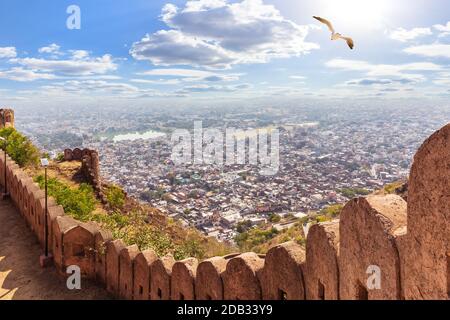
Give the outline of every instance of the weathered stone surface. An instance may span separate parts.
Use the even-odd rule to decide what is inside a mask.
[[[263,299],[268,300],[305,300],[305,295],[304,282],[302,268],[305,261],[305,252],[304,248],[294,242],[288,242],[270,249],[265,258],[265,263],[261,275],[261,283]]]
[[[309,230],[306,245],[306,267],[305,278],[306,296],[307,300],[339,300],[339,267],[338,263],[339,247],[339,221],[334,221],[313,225]]]
[[[146,250],[141,252],[136,256],[134,266],[134,300],[150,300],[150,280],[151,272],[150,268],[151,264],[155,262],[158,258],[153,250]]]
[[[30,178],[26,175],[23,175],[19,181],[19,188],[18,203],[17,205],[20,213],[25,219],[25,211],[26,213],[25,204],[26,203],[25,196],[26,198],[25,186],[28,182]]]
[[[197,269],[196,284],[195,282],[196,298],[198,300],[223,300],[223,284],[221,276],[226,269],[226,267],[228,260],[224,258],[220,257],[215,257],[204,261],[200,263]]]
[[[175,262],[174,258],[170,254],[157,260],[152,263],[150,268],[151,272],[150,279],[150,292],[151,300],[170,300],[171,296],[171,281],[172,269]]]
[[[63,252],[64,268],[73,265],[80,267],[82,275],[95,280],[95,235],[98,231],[98,227],[94,224],[90,223],[80,223],[76,227],[70,228],[66,231],[63,231]]]
[[[196,273],[198,265],[198,260],[194,258],[189,258],[175,263],[172,269],[171,286],[171,294],[172,300],[195,300],[195,283]]]
[[[39,199],[43,199],[45,196],[44,191],[40,190],[38,187],[34,190],[31,190],[28,196],[30,211],[29,221],[31,229],[34,231],[38,230],[37,229],[37,217],[39,212],[38,211],[38,203]]]
[[[49,231],[48,238],[48,245],[51,251],[52,250],[53,250],[54,245],[53,244],[55,237],[53,233],[54,229],[54,225],[56,222],[56,218],[62,216],[66,215],[62,206],[52,206],[54,207],[50,207],[48,213],[49,217],[48,224],[49,222],[48,231]]]
[[[74,160],[77,161],[81,161],[81,165],[80,172],[86,181],[92,185],[97,195],[103,203],[106,203],[104,196],[102,192],[102,187],[100,173],[99,156],[97,151],[88,149],[86,148],[82,150],[78,148],[73,150],[67,149],[64,152],[64,161],[70,161]]]
[[[41,245],[44,246],[45,240],[45,221],[46,217],[45,206],[45,197],[37,200],[36,205],[36,213],[35,232]],[[48,197],[47,201],[48,211],[52,208],[57,206],[56,202],[52,197]],[[50,226],[50,222],[49,221],[50,219],[47,215],[47,222]]]
[[[406,226],[406,202],[400,197],[396,195],[388,195],[382,196],[372,195],[365,198],[354,199],[347,203],[341,213],[340,220],[340,250],[339,261],[340,283],[340,299],[399,299],[401,295],[400,274],[400,263],[398,250],[396,246],[395,239],[397,232]],[[370,266],[379,267],[381,272],[381,289],[371,290],[366,286],[369,276],[366,272]]]
[[[134,282],[133,284],[134,272],[134,260],[140,251],[137,245],[133,245],[122,249],[119,255],[119,298],[126,300],[133,300],[133,290]]]
[[[82,152],[79,148],[75,148],[72,152],[72,156],[73,160],[77,160],[78,161],[82,160]]]
[[[64,152],[64,160],[67,161],[72,161],[73,159],[73,153],[71,149],[65,149]]]
[[[254,253],[244,253],[230,260],[227,265],[226,269],[222,276],[224,287],[224,300],[260,300],[262,297],[261,288],[259,280],[260,273],[264,264],[264,260]]]
[[[53,249],[54,261],[55,265],[60,273],[65,271],[64,267],[65,263],[64,264],[63,243],[63,234],[70,229],[78,226],[78,222],[72,218],[67,216],[56,217],[55,223],[53,225]]]
[[[410,175],[408,195],[408,240],[404,244],[402,259],[404,271],[406,275],[404,279],[404,293],[406,299],[447,299],[450,286],[450,250],[449,246],[450,234],[450,124],[448,124],[426,140],[415,155]]]
[[[125,244],[120,240],[116,240],[106,243],[106,263],[107,267],[106,272],[106,287],[108,292],[115,296],[119,296],[119,256],[121,251],[125,248]]]
[[[111,232],[104,230],[100,230],[95,237],[95,270],[96,278],[97,282],[106,288],[106,281],[107,283],[106,276],[107,269],[106,258],[106,254],[107,246],[108,242],[112,241],[112,236]]]
[[[34,230],[35,212],[35,194],[40,191],[39,190],[39,189],[35,183],[31,181],[30,181],[26,184],[25,188],[24,201],[26,201],[25,205],[26,209],[25,215],[27,223],[31,230]]]
[[[15,126],[15,122],[14,109],[2,108],[0,110],[0,128],[10,128],[10,127],[14,128]]]

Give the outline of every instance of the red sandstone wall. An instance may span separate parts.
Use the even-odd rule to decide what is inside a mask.
[[[105,197],[102,191],[100,177],[99,155],[97,151],[88,149],[82,149],[76,148],[72,150],[68,149],[64,150],[64,161],[79,161],[82,163],[81,168],[81,172],[87,181],[92,185],[94,189],[101,201],[105,202]]]
[[[171,286],[171,300],[195,300],[195,285],[196,273],[198,266],[198,260],[194,258],[189,258],[182,261],[175,263],[172,269]]]
[[[351,200],[344,208],[340,217],[340,246],[339,261],[340,283],[340,299],[401,299],[400,271],[400,260],[395,240],[397,232],[406,226],[406,202],[400,197],[396,195],[378,196],[373,196]],[[366,284],[369,277],[367,273],[369,266],[376,266],[380,268],[381,274],[381,288],[373,290]]]
[[[304,276],[302,271],[305,261],[305,250],[299,245],[293,242],[287,242],[287,243],[277,246],[269,250],[265,259],[264,267],[261,274],[261,283],[263,299],[268,300],[305,300],[305,295]]]
[[[309,229],[308,238],[306,245],[306,269],[305,274],[306,300],[339,300],[339,267],[338,263],[339,251],[339,220],[334,221],[321,224],[316,224]]]
[[[400,249],[403,271],[404,294],[406,299],[448,299],[450,292],[450,249],[449,244],[450,234],[450,125],[449,123],[425,141],[416,154],[410,175],[408,195],[408,227],[406,239],[402,239],[402,245]]]
[[[112,241],[112,236],[94,224],[81,223],[65,215],[62,207],[56,205],[53,199],[49,198],[49,241],[57,269],[62,273],[71,263],[80,266],[84,276],[95,280],[106,288],[115,297],[125,299],[197,299],[201,300],[242,299],[430,299],[447,299],[447,291],[450,281],[449,269],[450,209],[450,124],[427,140],[417,153],[411,173],[408,205],[398,196],[371,196],[350,201],[344,208],[340,221],[312,226],[308,234],[306,251],[300,246],[291,242],[272,248],[265,257],[252,253],[247,253],[209,259],[202,262],[192,259],[177,262],[170,256],[158,258],[152,250],[140,252],[136,246],[126,247],[121,240]],[[43,246],[45,213],[43,202],[43,193],[23,171],[8,158],[6,182],[13,202]],[[381,288],[372,290],[365,285],[368,276],[365,272],[368,265],[378,265],[381,269]],[[77,159],[87,155],[85,150],[75,149],[69,153]],[[4,169],[3,157],[0,153],[0,173]],[[4,175],[0,174],[0,184],[4,185]]]

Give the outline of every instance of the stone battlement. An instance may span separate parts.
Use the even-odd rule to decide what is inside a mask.
[[[98,197],[105,203],[105,197],[102,191],[102,186],[101,182],[100,171],[99,156],[97,151],[88,149],[82,149],[77,148],[73,149],[64,149],[64,161],[80,161],[82,165],[81,166],[81,173],[86,180],[92,185]]]
[[[6,128],[10,127],[14,128],[15,125],[14,110],[6,108],[0,108],[0,128]]]
[[[213,258],[203,261],[192,258],[176,262],[172,256],[158,257],[152,250],[140,251],[135,245],[127,247],[121,240],[113,240],[111,235],[92,223],[82,223],[65,215],[64,210],[51,199],[49,200],[50,246],[58,270],[63,274],[69,265],[79,265],[85,278],[94,279],[118,299],[155,300],[292,299],[447,299],[450,283],[450,193],[450,123],[425,141],[415,156],[410,176],[407,202],[397,195],[372,195],[351,200],[345,205],[339,220],[312,226],[307,236],[306,249],[292,241],[272,248],[265,256],[248,253]],[[12,200],[43,246],[44,235],[44,194],[32,180],[9,158],[7,164],[7,180]],[[367,287],[367,269],[371,266],[379,266],[381,274],[381,288],[372,290]],[[94,154],[85,153],[86,167],[91,169],[98,164]],[[66,154],[80,160],[76,149]],[[0,156],[0,173],[4,169],[3,156]],[[4,185],[3,175],[0,175],[0,183]]]

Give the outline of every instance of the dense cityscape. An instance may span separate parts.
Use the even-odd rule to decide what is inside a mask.
[[[89,147],[99,150],[103,178],[122,187],[132,196],[148,203],[187,225],[194,226],[206,234],[225,241],[232,241],[237,234],[236,227],[240,221],[249,221],[253,226],[265,223],[271,214],[301,218],[335,203],[344,203],[350,198],[382,188],[386,184],[407,178],[413,156],[422,141],[449,119],[449,108],[436,107],[431,110],[425,107],[408,108],[404,106],[376,108],[355,103],[352,107],[337,105],[306,104],[301,107],[287,105],[257,108],[252,106],[216,108],[173,108],[170,113],[161,108],[139,109],[124,113],[114,109],[110,112],[82,110],[84,115],[81,120],[79,112],[67,113],[51,112],[43,122],[43,114],[17,113],[20,118],[20,129],[32,137],[37,144],[54,155],[69,147]],[[245,130],[274,127],[280,131],[279,169],[276,175],[261,175],[258,165],[175,165],[171,159],[172,151],[171,133],[176,129],[193,129],[195,121],[203,121],[203,127],[222,129],[233,127]]]

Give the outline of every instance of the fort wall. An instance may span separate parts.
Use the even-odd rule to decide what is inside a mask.
[[[15,121],[14,110],[7,108],[0,108],[0,128],[6,128],[10,127],[14,128],[15,126]]]
[[[94,190],[99,198],[105,203],[106,203],[105,197],[102,191],[102,185],[100,177],[100,170],[99,157],[98,152],[94,150],[86,149],[74,148],[76,149],[64,149],[64,161],[77,161],[81,162],[81,173],[87,182],[93,186]]]
[[[176,262],[172,256],[159,257],[151,250],[141,251],[135,246],[127,246],[120,240],[113,240],[110,233],[101,229],[96,224],[79,222],[66,215],[53,199],[49,198],[49,240],[56,267],[63,276],[67,267],[74,264],[79,266],[84,277],[95,280],[118,299],[155,300],[182,299],[214,300],[231,299],[448,299],[450,251],[450,123],[426,140],[415,156],[409,181],[408,202],[396,195],[373,195],[351,200],[345,206],[339,220],[312,226],[308,234],[306,249],[294,242],[290,242],[274,247],[264,256],[248,253],[213,258],[203,261],[188,259]],[[43,201],[43,192],[8,156],[6,181],[12,200],[43,247],[45,212]],[[84,159],[91,164],[86,166],[94,178],[99,176],[91,170],[98,163],[93,153],[72,150],[72,160]],[[368,282],[370,266],[380,267],[380,288],[370,288]],[[0,151],[0,172],[4,171],[3,153]],[[4,178],[0,173],[0,183],[4,186]]]

